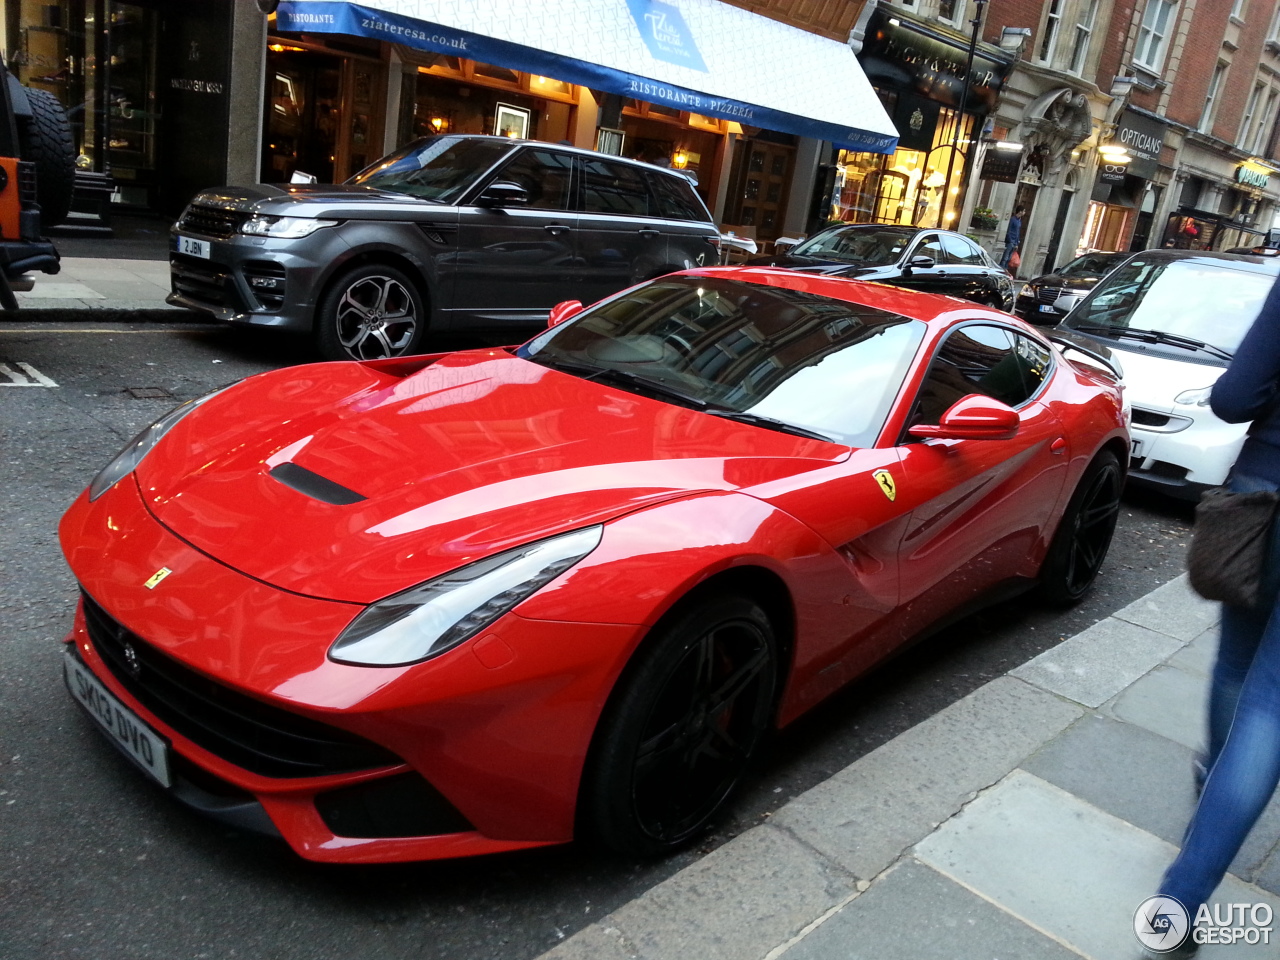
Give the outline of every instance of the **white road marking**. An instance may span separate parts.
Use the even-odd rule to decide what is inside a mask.
[[[4,362],[0,362],[0,376],[7,378],[8,382],[0,379],[0,387],[34,387],[55,388],[59,386],[56,382],[41,373],[28,363],[17,361],[16,366],[21,370],[16,370]]]

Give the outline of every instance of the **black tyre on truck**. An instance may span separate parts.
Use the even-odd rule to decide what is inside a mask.
[[[19,118],[18,129],[21,158],[35,164],[37,201],[41,209],[41,222],[44,229],[64,222],[69,212],[74,188],[76,151],[70,123],[60,102],[50,92],[32,88],[24,88],[31,110],[29,117]]]

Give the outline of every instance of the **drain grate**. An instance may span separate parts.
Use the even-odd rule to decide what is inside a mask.
[[[135,399],[172,399],[173,395],[165,389],[157,387],[127,387],[125,392]]]

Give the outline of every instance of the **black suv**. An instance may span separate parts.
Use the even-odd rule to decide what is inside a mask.
[[[961,297],[1006,311],[1013,305],[1013,281],[977,243],[953,231],[878,224],[830,226],[783,253],[750,260],[751,265],[768,265],[815,273],[880,282],[922,291]]]
[[[197,194],[172,229],[170,303],[206,312],[224,321],[314,333],[320,352],[330,359],[370,359],[416,353],[427,331],[545,326],[551,306],[570,298],[590,303],[635,283],[677,270],[718,263],[719,237],[709,212],[686,178],[675,171],[571,147],[485,136],[438,136],[416,140],[340,185],[287,184],[210,189]]]

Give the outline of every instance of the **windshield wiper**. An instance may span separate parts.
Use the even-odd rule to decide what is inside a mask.
[[[598,368],[597,372],[588,379],[604,382],[614,381],[652,393],[678,404],[702,410],[709,406],[709,402],[703,399],[687,395],[660,381],[645,377],[635,373],[615,368]]]
[[[833,443],[837,442],[829,436],[776,419],[752,413],[719,408],[705,410],[710,415],[758,426],[812,439]]]
[[[1233,353],[1203,341],[1157,330],[1090,324],[1077,324],[1070,328],[1089,333],[1094,333],[1119,339],[1132,339],[1150,343],[1158,343],[1199,350],[1228,361],[1233,360]]]

